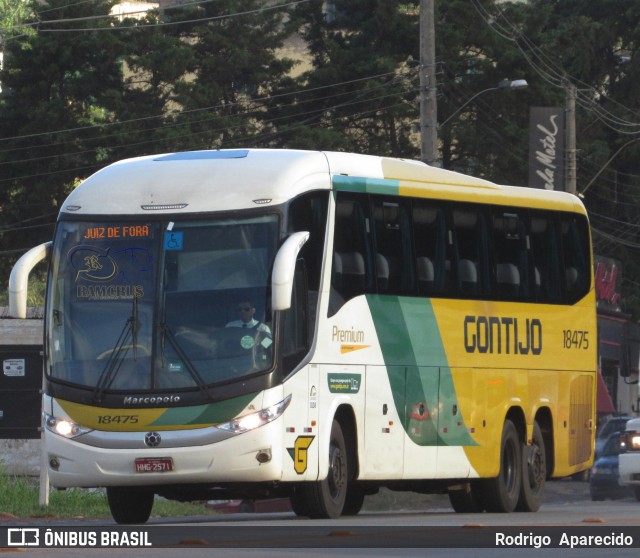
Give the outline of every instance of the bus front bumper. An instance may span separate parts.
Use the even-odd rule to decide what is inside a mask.
[[[282,433],[277,421],[251,431],[229,437],[215,442],[198,445],[189,445],[189,439],[199,435],[195,430],[173,431],[171,437],[179,436],[183,439],[180,447],[163,447],[162,439],[164,432],[159,433],[160,441],[156,447],[145,447],[142,443],[135,447],[118,447],[117,439],[123,433],[110,433],[109,442],[100,447],[83,443],[81,437],[73,440],[45,430],[45,443],[48,472],[51,485],[58,488],[116,486],[143,486],[177,484],[280,481],[282,477],[282,452],[275,449],[281,447]],[[146,433],[138,433],[142,439]]]

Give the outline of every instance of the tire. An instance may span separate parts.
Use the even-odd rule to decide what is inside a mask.
[[[252,501],[250,500],[243,500],[239,507],[238,512],[241,513],[254,513],[254,506]]]
[[[300,494],[294,498],[302,498],[304,502],[301,507],[307,516],[314,519],[334,519],[339,517],[343,512],[347,498],[348,484],[348,470],[347,453],[344,438],[340,424],[334,420],[332,426],[329,447],[329,469],[327,478],[322,481],[302,484],[300,488]]]
[[[361,510],[363,506],[365,498],[365,493],[362,488],[354,486],[348,486],[345,502],[342,513],[343,516],[353,516],[358,514]]]
[[[107,497],[109,506],[113,519],[119,524],[139,524],[146,523],[150,516],[154,500],[154,493],[148,490],[121,488],[123,487],[107,487]]]
[[[309,515],[306,504],[306,498],[305,491],[302,487],[298,487],[290,497],[290,501],[291,507],[295,514],[300,517],[305,517]]]
[[[547,473],[546,466],[546,452],[542,432],[537,422],[535,421],[533,431],[532,443],[529,447],[526,443],[522,443],[522,476],[520,496],[516,509],[519,511],[530,512],[537,512],[542,502]]]
[[[501,441],[500,454],[500,469],[497,477],[485,480],[482,484],[482,499],[488,512],[497,513],[508,513],[515,510],[519,500],[522,480],[522,446],[516,428],[512,421],[507,419],[504,424]]]
[[[459,490],[450,490],[448,494],[451,505],[453,509],[456,513],[482,513],[485,507],[481,495],[475,485],[468,484],[465,489]]]

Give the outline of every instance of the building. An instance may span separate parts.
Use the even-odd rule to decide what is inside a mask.
[[[629,316],[622,312],[623,297],[621,293],[622,271],[620,261],[596,255],[594,263],[594,268],[598,321],[598,353],[600,376],[598,399],[598,412],[600,416],[613,413],[618,414],[635,415],[640,414],[640,403],[638,386],[640,362],[640,326],[630,321]],[[606,394],[601,390],[606,389]]]

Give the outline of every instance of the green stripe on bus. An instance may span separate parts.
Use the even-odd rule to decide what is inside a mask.
[[[458,446],[476,445],[462,418],[462,411],[459,407],[452,375],[448,365],[444,347],[430,300],[425,298],[404,298],[392,296],[366,295],[385,362],[397,413],[409,438],[418,445],[425,446],[441,445]]]
[[[171,426],[183,424],[186,425],[215,425],[226,422],[236,417],[249,403],[256,395],[256,393],[251,393],[228,400],[192,407],[180,407],[170,408],[150,426]]]
[[[397,180],[336,175],[332,180],[334,190],[348,192],[365,193],[399,196],[399,181]]]

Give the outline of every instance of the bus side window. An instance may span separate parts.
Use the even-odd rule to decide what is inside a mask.
[[[361,294],[373,291],[373,266],[369,241],[370,222],[367,210],[367,196],[349,196],[338,194],[336,206],[332,278],[332,286],[329,304],[329,316],[333,315],[346,302],[350,299]]]
[[[454,244],[456,259],[456,283],[458,294],[463,297],[471,297],[488,294],[490,283],[490,271],[489,246],[485,215],[480,209],[468,207],[453,209]]]
[[[565,301],[569,303],[574,302],[586,294],[589,288],[590,279],[589,254],[589,244],[588,227],[585,220],[573,215],[561,218],[561,233],[564,267],[564,277]]]
[[[293,200],[289,207],[287,229],[289,234],[301,231],[309,231],[309,238],[300,251],[299,258],[304,260],[308,282],[308,315],[311,331],[315,325],[317,313],[317,307],[324,250],[327,223],[328,205],[328,191],[316,191],[314,192],[306,193]]]
[[[405,200],[386,201],[382,198],[373,196],[372,201],[375,236],[377,289],[379,293],[401,294],[412,293],[415,289],[415,277],[412,253],[412,242],[408,204]]]
[[[450,244],[445,212],[443,207],[417,199],[413,204],[412,211],[413,235],[415,244],[417,284],[419,294],[430,296],[445,294],[450,284]]]
[[[493,214],[493,237],[496,267],[495,271],[496,287],[496,294],[499,299],[525,299],[530,297],[529,264],[529,251],[528,247],[529,241],[524,221],[517,212],[506,212],[500,210]]]
[[[552,215],[547,212],[537,211],[532,211],[530,222],[530,241],[532,254],[534,274],[534,294],[536,299],[541,302],[559,302],[561,294],[561,285],[558,279],[560,272],[560,255],[559,242],[555,220]]]

